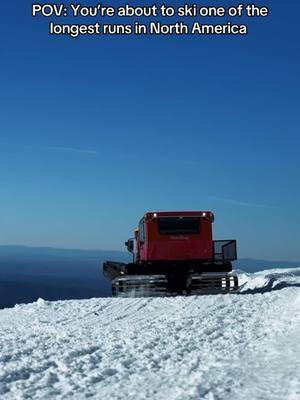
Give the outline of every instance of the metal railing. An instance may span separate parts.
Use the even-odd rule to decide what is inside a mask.
[[[213,249],[214,247],[214,257],[215,261],[229,262],[237,259],[237,251],[236,240],[217,240],[213,242],[214,244]]]

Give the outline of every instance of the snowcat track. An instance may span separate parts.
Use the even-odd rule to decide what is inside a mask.
[[[115,297],[159,297],[185,295],[204,295],[233,293],[239,291],[237,275],[231,272],[230,273],[220,270],[216,272],[213,271],[205,272],[188,271],[188,268],[181,270],[177,269],[172,271],[166,268],[163,273],[154,273],[150,270],[145,273],[137,273],[137,266],[134,264],[129,264],[114,262],[106,262],[103,269],[105,276],[112,281],[112,295]]]
[[[210,273],[205,273],[201,274],[191,274],[188,279],[187,289],[189,295],[194,295],[217,294],[224,294],[228,293],[237,292],[239,288],[238,283],[238,278],[236,274],[229,275]]]
[[[167,289],[168,281],[164,275],[136,275],[134,276],[123,276],[115,278],[112,282],[112,295],[115,297],[162,297],[167,296]]]

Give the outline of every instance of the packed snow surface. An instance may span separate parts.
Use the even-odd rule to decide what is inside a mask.
[[[193,399],[279,399],[300,400],[300,269],[265,271],[253,274],[240,274],[240,280],[244,286],[239,294],[217,295],[193,297],[125,299],[105,298],[76,301],[47,302],[41,299],[31,305],[21,305],[0,312],[0,398],[4,400],[19,399],[82,399],[86,398],[105,399],[180,399],[184,400]]]

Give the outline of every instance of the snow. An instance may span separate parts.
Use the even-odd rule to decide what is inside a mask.
[[[250,399],[298,400],[300,396],[300,269],[262,271],[254,274],[239,273],[243,287],[239,294],[167,298],[129,299],[102,298],[85,300],[50,302],[40,299],[34,303],[0,311],[0,398],[4,400],[19,399],[149,399],[187,400]]]

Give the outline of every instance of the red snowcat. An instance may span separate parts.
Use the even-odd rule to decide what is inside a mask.
[[[183,211],[181,212],[147,212],[139,222],[139,226],[135,231],[135,235],[125,243],[129,252],[133,253],[133,262],[127,263],[108,261],[103,264],[103,273],[112,283],[112,296],[125,297],[184,295],[212,294],[233,292],[238,290],[238,276],[232,272],[232,266],[231,262],[237,259],[236,240],[213,240],[212,233],[212,224],[214,220],[214,214],[210,211]]]

